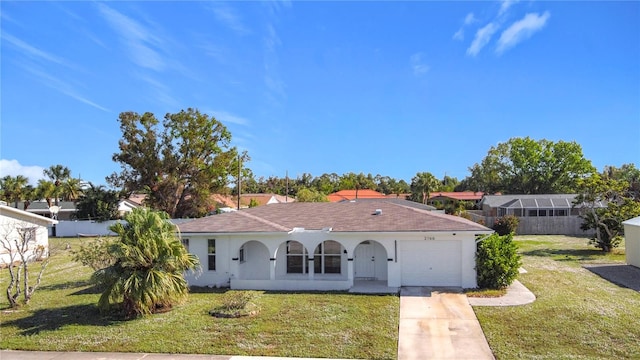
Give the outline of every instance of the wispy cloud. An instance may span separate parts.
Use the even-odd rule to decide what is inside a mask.
[[[105,112],[110,112],[110,110],[90,100],[78,92],[72,85],[49,74],[35,67],[31,66],[21,65],[24,69],[37,77],[43,84],[68,96],[76,100],[96,108]]]
[[[498,41],[496,52],[499,54],[521,42],[529,38],[535,33],[541,30],[546,24],[550,17],[550,13],[547,11],[541,15],[537,13],[528,13],[520,20],[513,23],[510,27],[503,31]]]
[[[411,65],[414,75],[419,76],[421,76],[425,74],[429,71],[430,67],[425,63],[423,58],[424,54],[422,53],[415,53],[417,54],[413,54],[410,58],[410,61]]]
[[[34,59],[43,60],[67,67],[73,69],[75,68],[75,66],[63,58],[49,53],[33,46],[5,32],[2,35],[2,39],[3,38],[16,47],[22,51],[22,53]]]
[[[476,56],[480,52],[482,48],[488,44],[490,40],[493,35],[498,29],[498,25],[492,22],[477,30],[474,39],[470,46],[467,50],[467,55]]]
[[[216,18],[216,19],[235,32],[240,35],[245,35],[250,33],[249,27],[245,26],[240,17],[235,10],[228,6],[222,3],[218,2],[213,2],[211,8]]]
[[[113,9],[99,2],[97,5],[100,12],[111,26],[120,36],[128,49],[133,62],[142,67],[148,68],[157,71],[162,71],[166,68],[166,64],[162,56],[157,52],[163,41],[158,37],[149,29],[140,23]]]
[[[26,166],[21,164],[16,160],[0,159],[0,176],[4,177],[5,176],[9,175],[14,177],[18,175],[24,176],[28,178],[30,184],[34,186],[37,185],[38,180],[45,178],[43,172],[44,168],[39,166]]]
[[[478,21],[473,13],[468,13],[466,16],[464,21],[464,25],[469,25],[473,24],[473,23]]]
[[[280,105],[281,103],[287,96],[285,88],[286,87],[279,74],[278,70],[279,60],[277,52],[277,49],[281,44],[279,37],[273,24],[267,24],[267,31],[264,37],[264,68],[265,69],[264,82],[267,89],[267,97],[272,105]]]
[[[244,118],[230,113],[225,111],[221,111],[213,110],[214,111],[209,111],[206,113],[211,113],[218,120],[224,123],[231,123],[245,126],[249,124],[248,120]]]
[[[171,88],[158,80],[149,75],[141,73],[137,73],[136,76],[147,84],[149,89],[152,94],[150,101],[155,102],[160,104],[168,109],[176,109],[181,107],[180,102],[174,98],[171,94]]]
[[[520,1],[518,0],[503,0],[501,3],[500,10],[499,8],[498,16],[500,16],[507,12],[508,9],[513,5],[518,2]]]
[[[465,17],[463,22],[463,26],[459,28],[453,36],[453,39],[461,41],[464,40],[464,28],[478,21],[478,20],[473,13],[468,13]]]

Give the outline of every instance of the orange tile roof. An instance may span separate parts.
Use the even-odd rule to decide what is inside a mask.
[[[383,199],[387,197],[383,194],[374,190],[366,189],[359,190],[351,190],[341,190],[337,192],[327,195],[327,199],[331,202],[336,202],[348,200],[352,200],[356,199],[356,194],[358,199]]]

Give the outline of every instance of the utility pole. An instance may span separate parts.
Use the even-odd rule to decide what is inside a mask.
[[[242,161],[240,155],[238,155],[238,175],[237,186],[238,190],[237,199],[237,210],[240,210],[241,198],[241,177]]]
[[[289,202],[288,201],[288,193],[289,189],[288,178],[288,169],[286,172],[286,182],[285,199],[285,203]]]

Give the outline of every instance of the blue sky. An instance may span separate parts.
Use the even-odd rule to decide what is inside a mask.
[[[74,175],[99,185],[120,166],[111,160],[121,134],[116,117],[122,111],[153,112],[158,118],[191,106],[218,118],[232,131],[233,144],[248,151],[252,159],[248,166],[259,176],[360,172],[386,175],[409,181],[418,172],[428,171],[441,179],[445,174],[461,180],[469,175],[468,168],[483,159],[490,147],[516,136],[579,142],[585,155],[600,171],[606,165],[619,166],[640,161],[640,2],[583,1],[365,2],[203,2],[1,2],[1,116],[0,175],[24,174],[36,183],[43,168],[63,163]]]

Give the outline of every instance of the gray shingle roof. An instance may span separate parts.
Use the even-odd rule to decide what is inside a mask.
[[[330,227],[335,232],[411,232],[440,231],[463,231],[488,232],[492,230],[479,224],[459,217],[436,213],[387,201],[368,201],[329,203],[298,203],[276,204],[263,207],[259,207],[197,219],[179,226],[181,233],[223,233],[246,232],[287,232],[297,228],[303,228],[307,230],[318,230]],[[376,214],[377,209],[381,210],[381,214]]]

